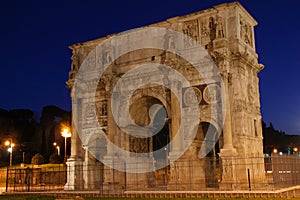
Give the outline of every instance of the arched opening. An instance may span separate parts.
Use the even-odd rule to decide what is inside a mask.
[[[168,181],[169,170],[169,164],[168,157],[170,150],[167,145],[170,141],[170,125],[168,122],[168,114],[166,109],[162,102],[156,98],[151,96],[144,96],[134,101],[130,107],[130,114],[133,121],[137,124],[141,126],[149,126],[149,138],[137,138],[133,136],[129,136],[129,148],[133,155],[133,157],[135,153],[149,153],[150,158],[153,158],[154,168],[156,170],[153,174],[155,178],[155,185],[159,185],[161,186],[166,185]],[[140,149],[141,144],[147,144],[147,148]]]
[[[85,182],[85,188],[98,189],[102,191],[103,190],[104,174],[104,165],[101,161],[107,153],[107,144],[105,138],[100,134],[93,134],[89,139],[87,145],[84,146],[85,154],[84,170],[83,175]],[[87,170],[88,168],[92,168],[94,170]]]
[[[220,179],[221,174],[220,173],[220,164],[219,155],[220,151],[219,136],[218,132],[215,126],[210,123],[206,122],[201,122],[198,129],[198,132],[201,131],[203,135],[202,134],[203,138],[206,138],[202,145],[206,145],[207,147],[210,151],[206,153],[205,160],[205,169],[204,167],[205,177],[206,187],[209,188],[213,188],[218,187],[218,183]]]
[[[156,184],[158,186],[166,186],[168,182],[170,170],[168,157],[169,155],[170,149],[168,148],[168,144],[170,141],[170,130],[169,123],[167,123],[167,117],[166,111],[164,107],[161,107],[157,112],[154,119],[154,127],[158,127],[160,129],[155,131],[156,133],[152,138],[153,153],[153,157],[155,162],[155,166],[156,172],[155,170]],[[160,127],[161,123],[164,123],[163,127]]]
[[[169,135],[169,125],[166,121],[168,117],[168,115],[164,105],[156,98],[149,96],[143,96],[134,102],[130,107],[130,115],[133,121],[138,125],[144,127],[149,125],[148,136],[150,137],[143,138],[139,138],[132,136],[128,136],[131,138],[131,142],[136,143],[148,142],[148,147],[146,152],[146,149],[133,149],[129,150],[137,153],[142,152],[142,153],[149,152],[154,152],[153,156],[156,161],[163,160],[168,156],[169,149],[165,149],[164,154],[156,154],[155,151],[163,148],[167,145],[170,140]],[[136,144],[130,144],[133,148]]]
[[[157,112],[154,119],[154,127],[157,127],[162,129],[158,130],[154,130],[158,132],[152,137],[153,155],[154,158],[156,162],[155,165],[156,165],[156,169],[159,169],[163,167],[161,166],[167,166],[168,164],[168,157],[170,149],[166,147],[170,140],[169,131],[169,125],[166,121],[166,111],[164,107],[161,107]],[[162,149],[165,151],[156,152],[154,152],[160,149]],[[160,126],[160,125],[163,121],[164,125],[162,128]]]

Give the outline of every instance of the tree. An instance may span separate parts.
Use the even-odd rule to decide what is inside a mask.
[[[38,153],[34,155],[31,160],[31,163],[35,165],[39,165],[44,163],[44,161],[45,161],[43,156],[39,153]]]
[[[49,162],[52,164],[59,164],[61,161],[60,157],[55,153],[51,154],[51,155],[49,159]]]

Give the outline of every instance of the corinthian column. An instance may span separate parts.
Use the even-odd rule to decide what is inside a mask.
[[[229,76],[230,75],[226,74],[224,75],[223,76],[223,81],[225,89],[226,97],[226,110],[224,123],[223,130],[224,145],[222,149],[220,150],[222,155],[223,154],[225,153],[228,154],[236,154],[236,150],[233,146],[231,120],[231,111],[230,100],[229,95],[230,97],[229,88]]]
[[[233,146],[231,122],[231,115],[230,100],[229,95],[230,97],[229,80],[229,74],[226,72],[225,76],[223,73],[223,81],[225,89],[226,95],[226,111],[224,124],[223,131],[224,145],[222,149],[220,149],[220,156],[222,164],[222,174],[220,188],[227,189],[232,189],[236,187],[236,161],[235,156],[236,158],[237,153],[236,149]]]
[[[76,125],[79,126],[79,124],[75,124],[74,117],[72,117],[72,123],[71,150],[71,155],[69,159],[68,159],[66,163],[67,171],[67,182],[64,187],[65,190],[71,190],[82,189],[83,187],[82,163],[82,161],[80,158],[80,154],[81,142],[79,137],[78,134]],[[77,101],[73,103],[72,107],[77,106],[78,112],[78,116],[76,117],[82,117],[80,116],[81,110],[81,101]],[[71,93],[71,97],[74,102],[73,95],[74,90],[72,89]]]
[[[116,134],[117,125],[116,124],[112,111],[112,106],[116,106],[114,105],[112,105],[111,98],[112,93],[109,91],[106,92],[107,108],[107,135],[108,139],[112,142],[114,142],[114,134]],[[113,155],[113,150],[111,145],[107,145],[107,153],[106,157],[112,157]]]

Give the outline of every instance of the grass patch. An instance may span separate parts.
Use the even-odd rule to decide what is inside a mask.
[[[52,169],[50,168],[58,168],[62,169],[63,168],[65,164],[61,163],[62,164],[54,164],[48,163],[46,164],[37,165],[29,164],[25,164],[25,167],[21,167],[18,163],[18,165],[14,165],[11,167],[9,168],[13,169],[28,168],[28,167],[31,168],[41,168],[43,169],[48,168]],[[1,167],[0,170],[2,170],[6,171],[8,167]]]
[[[19,165],[15,165],[9,168],[12,169],[22,169],[31,168],[35,169],[37,168],[41,168],[42,171],[48,171],[46,170],[53,171],[63,171],[65,166],[66,165],[62,163],[60,164],[52,164],[48,163],[48,164],[35,165],[31,164],[25,164],[24,168]],[[1,172],[6,174],[7,168],[8,167],[4,167],[0,168]]]
[[[41,168],[42,171],[63,171],[65,166],[63,165],[65,164],[43,164],[41,165],[35,166],[35,168]]]
[[[38,167],[43,168],[54,168],[58,167],[63,168],[64,166],[64,164],[63,163],[59,164],[53,164],[50,163],[46,164],[38,165]]]
[[[204,197],[202,198],[172,198],[172,200],[282,200],[282,198],[241,198],[243,197],[224,198],[220,197],[216,198],[210,198]],[[170,198],[83,198],[86,200],[146,200],[170,200]],[[300,198],[287,198],[290,200],[300,200]]]

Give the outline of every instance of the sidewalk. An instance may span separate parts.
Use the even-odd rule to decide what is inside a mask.
[[[232,197],[239,198],[237,197],[250,198],[256,197],[265,198],[281,198],[300,197],[300,184],[299,186],[295,186],[278,190],[270,191],[258,191],[260,190],[252,191],[243,190],[237,191],[126,191],[123,193],[111,193],[101,194],[100,191],[51,191],[29,192],[15,192],[1,193],[7,195],[29,195],[52,196],[56,197],[67,196],[95,197],[104,197],[109,198],[107,197],[134,198],[197,198],[204,197],[213,198]]]

